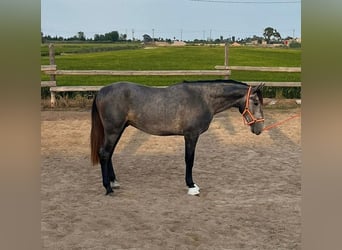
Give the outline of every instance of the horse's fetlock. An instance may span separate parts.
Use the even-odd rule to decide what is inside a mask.
[[[106,195],[110,195],[114,193],[112,188],[110,186],[106,188]]]

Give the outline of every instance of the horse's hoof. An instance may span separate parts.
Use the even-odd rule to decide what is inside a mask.
[[[194,186],[194,187],[188,189],[188,194],[191,195],[196,196],[194,195],[198,195],[200,194],[199,190],[200,191],[199,185],[198,187],[195,183]]]
[[[119,189],[120,187],[120,183],[116,180],[112,181],[114,182],[110,182],[111,187],[114,189]]]
[[[111,188],[106,190],[106,195],[113,196],[114,193],[112,189]]]

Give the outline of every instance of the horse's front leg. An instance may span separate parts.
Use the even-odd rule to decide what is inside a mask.
[[[196,146],[199,136],[199,134],[190,133],[184,135],[185,141],[185,159],[186,167],[185,178],[186,184],[189,188],[188,193],[190,195],[197,195],[201,192],[198,191],[200,190],[198,186],[193,182],[192,174],[192,170],[194,162],[195,150]]]

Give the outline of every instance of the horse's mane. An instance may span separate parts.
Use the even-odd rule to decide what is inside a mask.
[[[248,84],[238,81],[229,79],[227,80],[221,79],[218,79],[214,80],[204,80],[190,81],[184,80],[183,83],[191,84],[191,83],[195,84],[216,83],[226,83],[235,84],[239,85],[248,86]],[[263,99],[262,92],[259,88],[256,92],[261,103],[263,106]]]
[[[217,80],[202,80],[190,81],[184,80],[183,83],[197,83],[201,84],[202,82],[202,84],[207,83],[227,83],[238,84],[246,86],[248,86],[248,84],[238,81],[229,79],[230,80],[219,79],[215,79]]]
[[[261,104],[262,106],[264,104],[263,101],[262,91],[259,89],[256,91],[258,97]]]

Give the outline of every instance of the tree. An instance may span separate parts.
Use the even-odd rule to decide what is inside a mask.
[[[271,38],[273,37],[273,39],[277,39],[277,40],[281,39],[281,36],[279,32],[275,29],[271,27],[268,27],[264,29],[264,31],[263,35],[268,44],[271,42]]]
[[[280,40],[281,38],[281,37],[280,33],[276,30],[274,30],[274,34],[273,35],[276,40]]]
[[[94,37],[94,41],[100,41],[100,35],[99,34],[95,34]]]
[[[127,34],[120,34],[119,40],[121,41],[125,41],[127,38]]]
[[[111,31],[113,32],[105,33],[104,37],[105,35],[105,40],[114,42],[119,40],[119,35],[118,31]]]
[[[144,34],[143,36],[144,42],[152,42],[152,38],[147,34]]]
[[[95,34],[94,37],[94,41],[107,42],[109,41],[114,42],[118,41],[118,40],[123,38],[126,39],[126,36],[121,35],[120,38],[118,31],[113,31],[108,33],[102,34]]]
[[[80,31],[77,33],[77,39],[83,41],[87,40],[85,38],[84,32]]]

